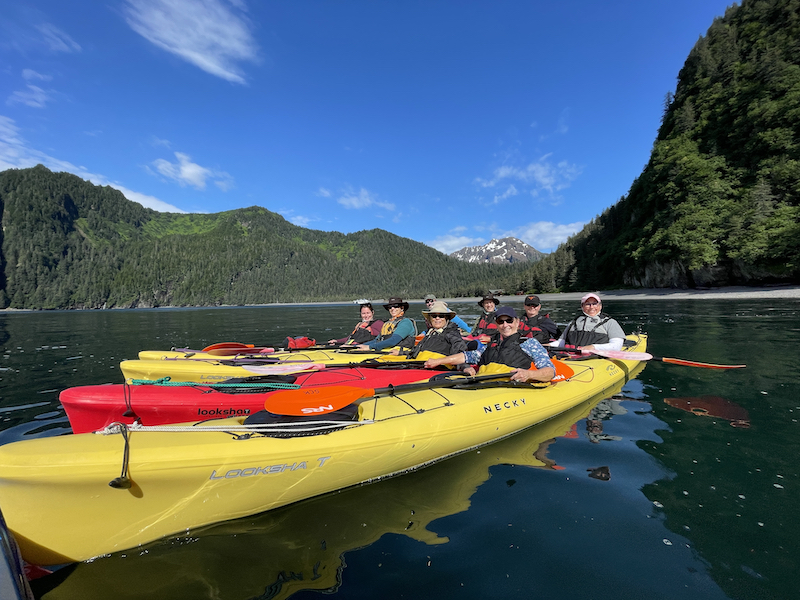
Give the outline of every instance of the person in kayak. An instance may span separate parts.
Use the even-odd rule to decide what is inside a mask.
[[[422,352],[436,353],[445,356],[465,351],[467,347],[467,343],[463,338],[454,320],[457,314],[441,301],[434,301],[422,312],[426,321],[427,327],[423,337],[415,347],[410,350],[407,357],[414,359],[420,356]],[[392,350],[392,354],[399,355],[402,351],[398,348]]]
[[[464,335],[469,335],[471,329],[466,322],[454,313],[454,315],[451,320],[458,328],[464,332]],[[424,301],[427,309],[430,309],[433,303],[437,301],[436,296],[432,294],[428,294],[424,297]],[[422,310],[423,314],[425,314],[426,310]],[[422,332],[423,334],[426,332]]]
[[[602,301],[596,293],[588,293],[581,298],[581,313],[570,322],[557,341],[549,345],[556,347],[572,346],[578,349],[612,350],[617,351],[622,349],[625,337],[625,332],[616,320],[602,312]]]
[[[497,326],[495,322],[495,311],[500,301],[490,292],[481,299],[478,304],[484,311],[469,334],[477,339],[481,336],[490,336],[497,332]]]
[[[390,315],[390,319],[383,323],[380,334],[377,338],[366,343],[356,346],[356,348],[364,350],[380,350],[395,346],[410,348],[414,346],[415,342],[416,327],[411,319],[404,316],[410,304],[397,297],[391,297],[387,303],[383,305]]]
[[[540,315],[541,305],[539,297],[535,295],[529,295],[525,298],[524,305],[525,314],[520,317],[520,332],[523,337],[533,337],[543,344],[550,342],[551,340],[559,338],[561,333],[556,323],[550,319],[549,315]]]
[[[511,381],[549,381],[555,377],[555,368],[545,348],[535,338],[521,338],[519,331],[520,320],[512,307],[505,306],[498,309],[495,314],[495,320],[497,331],[485,347],[461,352],[441,358],[426,360],[424,367],[429,368],[444,365],[476,364],[479,375],[490,364],[499,364],[511,368]],[[476,367],[468,366],[463,371],[469,375],[476,374]]]
[[[373,340],[379,336],[383,325],[383,321],[375,318],[372,304],[368,302],[360,305],[360,312],[361,320],[355,327],[353,331],[350,335],[343,338],[329,340],[328,344],[333,345],[337,344],[341,345],[362,344]]]

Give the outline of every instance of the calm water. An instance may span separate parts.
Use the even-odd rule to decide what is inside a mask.
[[[586,599],[697,598],[776,599],[797,597],[794,573],[800,561],[800,500],[798,475],[800,398],[800,369],[793,355],[800,346],[800,301],[661,300],[645,302],[610,301],[604,307],[630,331],[640,329],[651,335],[650,351],[655,355],[722,363],[747,363],[748,369],[725,372],[653,362],[610,401],[587,403],[568,414],[505,441],[406,476],[318,498],[258,516],[214,526],[69,568],[38,582],[37,592],[46,599],[181,599],[320,598],[320,591],[341,598],[535,598]],[[271,344],[289,335],[308,335],[323,340],[344,335],[358,318],[354,306],[342,306],[0,314],[0,444],[31,437],[69,433],[69,426],[56,396],[68,386],[121,381],[118,363],[145,348],[198,347],[225,340]],[[567,321],[575,304],[563,302],[545,307],[558,322]],[[711,415],[701,416],[684,411],[686,398],[700,398]],[[469,323],[477,313],[477,305],[452,304]],[[591,477],[607,466],[610,479]]]

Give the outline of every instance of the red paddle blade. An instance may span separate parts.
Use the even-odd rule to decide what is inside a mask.
[[[341,409],[361,398],[374,395],[374,389],[367,389],[348,386],[335,386],[337,387],[317,388],[311,389],[301,388],[294,390],[288,390],[273,394],[265,400],[265,409],[274,414],[294,416],[304,416],[328,413]]]
[[[732,369],[745,368],[747,365],[725,365],[705,363],[693,361],[674,358],[664,358],[657,359],[663,362],[686,366],[706,368],[717,369]]]
[[[210,355],[221,356],[234,356],[240,354],[265,354],[274,353],[274,348],[270,347],[246,347],[244,348],[236,346],[238,347],[224,348],[213,348],[210,350],[202,350]]]
[[[222,348],[253,348],[255,344],[246,344],[235,342],[222,342],[218,343],[212,344],[202,349],[203,352],[207,352],[211,350]]]

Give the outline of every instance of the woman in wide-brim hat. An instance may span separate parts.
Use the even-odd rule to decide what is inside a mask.
[[[430,358],[434,355],[446,356],[465,351],[467,347],[458,327],[452,320],[456,315],[455,311],[449,308],[445,302],[436,300],[422,312],[427,324],[427,328],[423,338],[410,352],[409,357],[413,359],[420,357],[421,353],[426,352],[425,358]]]
[[[391,297],[383,307],[390,313],[390,319],[385,321],[381,329],[381,333],[376,339],[356,347],[366,350],[382,350],[390,347],[397,346],[409,348],[414,346],[415,340],[416,328],[412,320],[406,317],[404,313],[409,307],[409,303],[398,297]]]

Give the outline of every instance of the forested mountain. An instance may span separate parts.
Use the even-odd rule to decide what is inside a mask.
[[[800,0],[744,0],[740,6],[732,5],[696,43],[679,74],[676,91],[666,96],[663,118],[648,164],[625,196],[510,286],[543,292],[561,289],[602,289],[616,286],[677,287],[800,281]]]
[[[114,188],[96,186],[68,173],[53,173],[41,165],[28,169],[0,172],[0,210],[2,214],[2,252],[0,256],[0,308],[77,308],[232,305],[321,300],[351,300],[356,297],[385,298],[389,296],[420,297],[429,291],[441,296],[480,295],[499,279],[507,279],[518,266],[472,265],[453,259],[423,244],[377,229],[345,235],[302,228],[263,208],[254,207],[213,214],[177,214],[156,212],[130,201]]]

